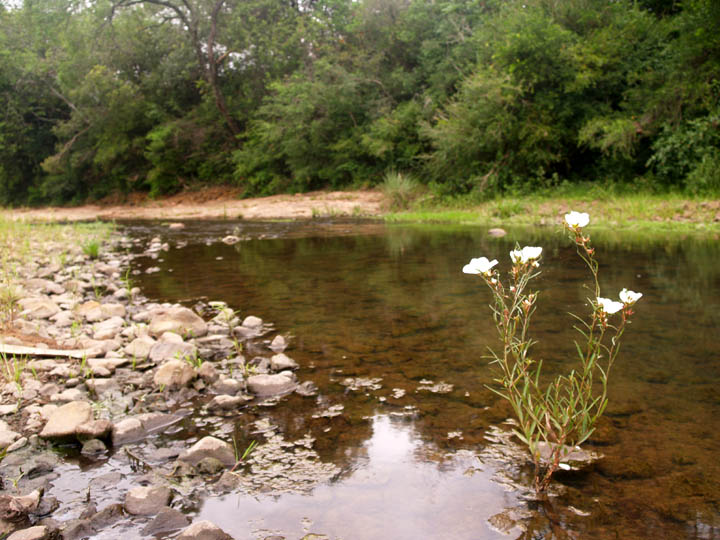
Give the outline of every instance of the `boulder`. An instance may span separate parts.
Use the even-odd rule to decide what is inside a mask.
[[[40,437],[48,439],[74,439],[77,427],[91,421],[93,417],[91,405],[85,401],[73,401],[62,406],[53,411],[50,415],[47,423],[41,432]]]
[[[195,371],[191,365],[182,360],[171,360],[166,362],[158,368],[152,380],[156,386],[163,386],[170,389],[174,389],[187,386],[196,376]]]
[[[248,391],[260,396],[266,396],[290,393],[296,388],[297,384],[294,380],[283,373],[279,374],[262,374],[249,376],[247,382]]]
[[[149,327],[149,331],[152,336],[157,337],[168,331],[177,333],[183,336],[201,337],[207,333],[207,325],[201,318],[188,308],[182,307],[174,307],[158,311],[152,318]]]
[[[235,454],[231,445],[219,439],[210,436],[206,436],[184,452],[180,454],[179,459],[188,463],[195,465],[203,459],[207,457],[213,457],[217,459],[227,467],[232,467],[236,462]]]
[[[126,495],[124,505],[126,511],[132,515],[154,515],[167,506],[171,499],[171,492],[169,488],[162,486],[143,486],[131,489]]]
[[[180,535],[176,537],[176,540],[233,540],[233,538],[211,522],[207,521],[201,521],[194,523],[182,531]]]

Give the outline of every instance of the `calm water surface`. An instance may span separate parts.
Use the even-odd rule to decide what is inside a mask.
[[[263,538],[277,533],[293,540],[313,531],[337,539],[634,538],[720,538],[720,331],[720,246],[718,241],[674,238],[658,243],[607,235],[596,238],[604,295],[614,297],[623,286],[644,293],[613,372],[608,411],[587,446],[605,456],[586,472],[558,475],[552,505],[540,507],[526,496],[531,470],[508,457],[508,446],[497,442],[496,429],[507,430],[508,407],[485,387],[493,378],[484,353],[496,340],[488,306],[491,297],[476,277],[460,273],[470,257],[498,258],[505,269],[514,243],[544,246],[539,306],[534,322],[535,352],[552,375],[574,363],[570,312],[585,313],[585,270],[566,237],[555,230],[516,229],[503,239],[492,239],[483,228],[455,226],[388,226],[371,223],[279,223],[189,222],[182,232],[151,223],[127,223],[127,235],[146,240],[158,235],[171,246],[159,259],[136,258],[136,270],[158,265],[162,272],[135,276],[149,299],[193,304],[221,299],[244,315],[258,315],[292,338],[287,354],[299,362],[298,377],[318,384],[318,397],[290,396],[274,407],[251,406],[230,418],[231,429],[243,444],[264,439],[256,430],[257,420],[268,421],[286,442],[312,436],[318,462],[336,467],[332,478],[294,488],[249,490],[205,498],[193,511],[195,519],[210,519],[237,538]],[[230,247],[219,240],[232,232],[244,240]]]

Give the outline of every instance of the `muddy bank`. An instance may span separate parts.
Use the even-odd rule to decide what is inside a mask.
[[[103,219],[241,219],[256,220],[279,219],[308,219],[320,217],[337,217],[341,216],[364,217],[379,215],[383,209],[384,197],[379,191],[329,192],[316,192],[292,195],[280,195],[250,199],[238,199],[239,191],[226,188],[210,188],[199,192],[186,192],[166,198],[155,200],[136,195],[121,204],[108,201],[104,204],[93,204],[74,207],[59,207],[5,210],[5,214],[13,219],[52,221],[73,221]]]
[[[34,243],[30,260],[7,275],[0,332],[2,378],[0,392],[0,481],[0,533],[14,540],[56,538],[176,537],[186,540],[204,538],[231,539],[229,535],[207,521],[192,522],[190,517],[201,497],[230,491],[274,488],[302,492],[339,474],[335,466],[319,461],[312,436],[286,441],[268,421],[255,421],[251,438],[237,438],[231,421],[251,406],[272,407],[291,392],[308,398],[318,392],[313,382],[297,378],[298,365],[286,351],[292,340],[255,315],[240,317],[221,300],[190,306],[150,303],[133,284],[129,264],[134,256],[158,257],[170,247],[159,238],[142,241],[115,236],[101,250],[98,258],[92,259],[77,245]]]

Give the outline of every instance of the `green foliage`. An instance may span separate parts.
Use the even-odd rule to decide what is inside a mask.
[[[248,0],[212,15],[214,2],[200,0],[128,1],[79,3],[75,0],[49,0],[0,9],[0,204],[73,202],[144,189],[154,196],[218,182],[235,182],[253,194],[379,184],[387,170],[408,171],[445,198],[467,193],[478,199],[534,191],[564,182],[600,179],[624,184],[648,177],[660,186],[709,193],[717,191],[715,141],[706,129],[716,118],[720,59],[720,4],[714,0],[665,1],[547,0],[315,0],[306,3]]]

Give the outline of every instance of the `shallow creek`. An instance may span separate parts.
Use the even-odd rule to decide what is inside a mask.
[[[570,312],[584,314],[586,272],[570,243],[556,228],[511,230],[505,238],[490,238],[484,228],[456,226],[406,226],[359,222],[257,223],[225,222],[186,222],[183,230],[169,230],[166,224],[146,222],[121,223],[122,234],[145,240],[159,235],[171,247],[156,258],[138,257],[133,261],[134,279],[149,300],[179,302],[189,306],[221,299],[241,314],[261,317],[291,341],[286,353],[299,363],[298,379],[314,381],[320,391],[315,397],[287,396],[275,404],[251,404],[223,417],[221,425],[198,414],[186,417],[183,424],[160,437],[196,438],[206,434],[235,438],[242,450],[256,440],[259,467],[248,463],[241,487],[225,494],[210,493],[178,503],[194,519],[209,519],[237,539],[283,536],[291,540],[311,532],[337,539],[421,539],[563,538],[565,533],[579,538],[717,538],[720,534],[720,352],[720,243],[677,239],[659,244],[607,236],[596,241],[604,295],[615,297],[622,287],[644,292],[611,378],[610,406],[587,447],[604,456],[585,472],[558,474],[551,506],[540,506],[528,497],[531,470],[513,458],[504,436],[509,408],[485,387],[493,381],[485,351],[497,339],[488,308],[490,297],[478,278],[460,273],[471,257],[499,258],[502,269],[509,266],[508,252],[515,244],[544,246],[538,311],[534,319],[535,355],[543,358],[549,375],[568,368],[574,362]],[[69,463],[63,477],[71,490],[74,475],[108,475],[114,468],[113,458],[102,464]],[[219,241],[230,233],[241,239],[232,246]],[[127,477],[127,462],[116,464]]]

